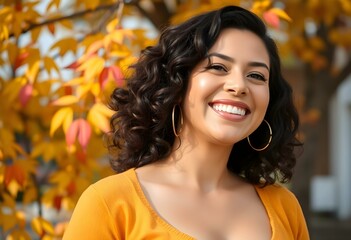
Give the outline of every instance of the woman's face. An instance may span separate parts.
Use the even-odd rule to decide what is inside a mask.
[[[264,44],[260,38],[250,31],[231,28],[223,30],[213,47],[209,50],[208,58],[199,63],[190,74],[188,88],[184,98],[182,108],[184,117],[183,134],[194,136],[198,139],[217,144],[232,145],[251,134],[260,124],[264,118],[269,101],[269,72],[270,64],[268,52]]]

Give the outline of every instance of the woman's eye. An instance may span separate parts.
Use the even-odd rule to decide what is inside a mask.
[[[249,73],[251,74],[247,75],[247,77],[254,79],[265,81],[266,81],[266,79],[262,74],[256,73]]]
[[[226,72],[228,71],[225,67],[225,66],[218,64],[212,64],[212,65],[205,67],[208,69],[212,69],[218,71],[222,71]]]

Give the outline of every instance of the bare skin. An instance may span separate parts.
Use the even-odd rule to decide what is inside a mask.
[[[227,162],[231,151],[235,144],[249,135],[258,127],[264,117],[269,101],[269,90],[268,86],[269,72],[269,57],[264,45],[259,38],[252,33],[244,30],[230,29],[223,31],[215,44],[210,50],[212,67],[208,67],[208,59],[201,62],[193,71],[190,77],[188,89],[182,104],[182,110],[184,114],[184,122],[180,135],[181,143],[176,139],[172,152],[168,158],[136,169],[137,176],[145,194],[151,205],[158,214],[162,218],[176,229],[197,239],[206,240],[236,239],[255,240],[270,240],[272,235],[269,219],[262,203],[253,185],[233,174],[227,168]],[[248,106],[247,114],[234,114],[226,113],[213,106],[217,103],[237,106]]]
[[[258,240],[271,239],[271,230],[269,220],[263,205],[258,196],[253,186],[247,183],[239,177],[235,176],[228,172],[223,173],[217,183],[211,182],[209,177],[202,179],[198,176],[187,171],[185,167],[168,159],[163,162],[145,166],[137,169],[137,175],[146,196],[151,205],[161,218],[178,230],[197,239],[206,240],[237,239]],[[214,170],[219,167],[214,166]]]

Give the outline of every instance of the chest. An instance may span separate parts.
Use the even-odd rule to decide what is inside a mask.
[[[229,192],[218,192],[204,196],[193,192],[179,191],[172,189],[159,189],[152,186],[147,186],[144,190],[152,207],[161,219],[177,230],[198,239],[205,240],[220,240],[239,239],[256,240],[271,239],[271,229],[269,219],[263,205],[254,190],[250,191],[243,191],[235,193]]]

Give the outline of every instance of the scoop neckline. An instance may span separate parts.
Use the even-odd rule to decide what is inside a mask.
[[[131,180],[138,194],[138,196],[146,207],[147,207],[150,212],[155,219],[168,230],[173,233],[185,240],[193,240],[197,239],[181,231],[161,217],[152,206],[148,199],[147,198],[141,186],[139,179],[135,170],[135,167],[127,171],[132,173],[129,175],[131,176],[130,180]],[[254,188],[256,192],[260,199],[260,200],[264,207],[269,219],[269,223],[271,228],[271,240],[273,240],[275,236],[275,228],[273,219],[271,211],[269,211],[267,204],[268,200],[269,202],[268,196],[265,195],[264,191],[265,190],[257,185],[253,185]]]

